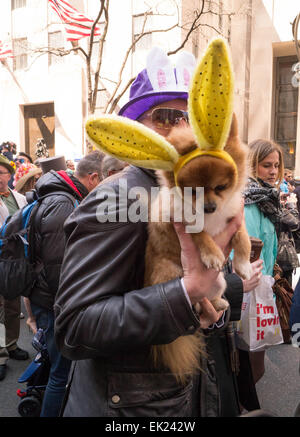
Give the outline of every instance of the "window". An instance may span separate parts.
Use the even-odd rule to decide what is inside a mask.
[[[13,51],[14,55],[13,62],[13,69],[16,70],[23,69],[27,68],[27,61],[28,63],[27,56],[27,38],[21,38],[17,39],[13,39]]]
[[[103,111],[106,105],[108,99],[107,98],[107,93],[105,89],[99,89],[97,93],[96,104],[96,109],[101,110]]]
[[[144,14],[140,14],[138,15],[134,15],[133,18],[133,42],[137,40],[137,39],[141,34],[142,32],[146,32],[150,30],[152,22],[152,16],[150,15],[147,16],[146,23],[145,20],[145,16]],[[141,49],[144,50],[150,50],[152,46],[152,33],[150,33],[145,35],[138,41],[133,50],[134,51]],[[144,25],[144,29],[143,31],[143,27]]]
[[[297,125],[298,90],[292,84],[292,77],[294,73],[291,68],[297,61],[297,57],[283,57],[277,58],[276,73],[276,89],[275,112],[275,125],[274,140],[281,145],[284,153],[284,163],[286,168],[294,169],[295,165],[295,151],[296,147]]]
[[[60,62],[63,58],[62,56],[56,55],[52,53],[51,54],[51,49],[64,49],[64,40],[63,35],[61,31],[57,31],[48,34],[48,45],[49,49],[48,60],[48,64],[49,66]]]
[[[11,3],[11,9],[14,10],[14,9],[26,7],[26,0],[12,0]]]

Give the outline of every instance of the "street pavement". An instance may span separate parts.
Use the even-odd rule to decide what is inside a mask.
[[[296,348],[291,345],[282,344],[273,347],[266,351],[266,356],[265,363],[266,371],[264,377],[257,383],[257,392],[262,408],[269,411],[279,417],[293,417],[297,406],[300,402],[300,376],[299,372],[300,354],[300,348]],[[26,368],[35,357],[36,353],[31,344],[32,336],[26,325],[26,311],[22,305],[22,310],[25,315],[25,319],[21,319],[21,329],[20,338],[18,343],[21,348],[25,349],[29,352],[30,358],[26,361],[9,360],[7,364],[7,374],[5,379],[0,382],[0,418],[6,417],[8,418],[19,417],[18,410],[19,399],[15,392],[20,388],[25,388],[25,384],[20,384],[17,381]],[[0,323],[0,345],[4,344],[4,328]],[[296,282],[300,274],[300,267],[294,280]]]
[[[17,382],[18,379],[37,354],[31,344],[33,335],[28,329],[26,322],[26,311],[22,304],[22,311],[25,316],[25,318],[20,320],[20,335],[18,343],[18,346],[28,351],[30,358],[25,361],[20,361],[9,359],[7,363],[7,371],[5,379],[0,382],[0,417],[21,417],[18,413],[18,406],[20,398],[16,395],[17,389],[24,389],[26,384],[21,384]],[[0,344],[4,345],[4,326],[0,323]]]
[[[280,417],[294,417],[296,408],[300,402],[300,376],[299,372],[300,354],[300,349],[286,344],[281,344],[270,348],[266,353],[265,364],[265,374],[261,380],[256,384],[257,392],[261,407],[262,408]]]

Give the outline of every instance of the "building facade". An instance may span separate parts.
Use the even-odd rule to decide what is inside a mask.
[[[2,0],[0,8],[0,40],[12,41],[14,58],[7,60],[7,64],[0,64],[0,96],[1,100],[0,141],[14,141],[23,150],[34,156],[36,142],[41,136],[45,139],[51,155],[64,154],[68,160],[81,157],[86,151],[84,123],[88,115],[88,86],[85,59],[81,52],[71,52],[66,56],[56,56],[59,50],[65,51],[74,48],[66,39],[63,25],[46,0]],[[229,0],[211,1],[205,0],[199,26],[191,35],[185,47],[197,56],[201,55],[207,43],[212,37],[220,34],[227,39],[231,47],[235,78],[235,110],[239,124],[240,137],[246,143],[258,138],[272,138],[283,146],[286,167],[295,169],[295,175],[300,175],[300,134],[299,87],[292,85],[293,67],[298,61],[290,23],[299,11],[295,8],[289,8],[289,0],[285,4],[285,13],[288,8],[291,16],[283,15],[281,0]],[[152,46],[159,45],[167,51],[172,50],[183,41],[197,12],[202,10],[203,0],[147,0],[110,0],[109,23],[103,55],[96,107],[96,114],[108,110],[107,103],[120,79],[120,74],[128,48],[143,30],[148,32],[130,53],[121,77],[121,85],[116,95],[121,92],[128,80],[144,67],[147,53]],[[69,0],[70,4],[91,18],[95,18],[99,9],[99,0]],[[97,68],[97,49],[100,43],[95,39],[92,63],[92,72]],[[79,46],[88,51],[88,37],[79,41]],[[128,98],[128,89],[116,107],[116,111]],[[171,28],[170,32],[158,32],[158,30]],[[104,21],[100,25],[104,30]],[[286,32],[282,34],[282,25]]]
[[[205,33],[199,30],[196,51],[201,52],[210,38],[220,33],[227,39],[231,47],[235,78],[235,110],[238,120],[240,137],[247,144],[256,139],[260,138],[273,139],[283,147],[285,166],[296,171],[295,175],[300,176],[300,110],[299,87],[292,83],[294,74],[293,68],[297,62],[296,49],[293,39],[291,23],[300,11],[300,3],[288,0],[284,2],[277,0],[223,0],[218,2],[210,2],[211,15],[206,13],[203,21]],[[189,4],[185,2],[187,10],[196,5],[200,7],[202,2],[197,0],[189,0]],[[195,51],[195,42],[191,41],[190,49]]]

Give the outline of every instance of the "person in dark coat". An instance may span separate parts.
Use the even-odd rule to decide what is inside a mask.
[[[35,260],[43,265],[29,298],[32,312],[38,329],[42,327],[51,364],[50,374],[42,404],[41,417],[55,417],[59,415],[70,367],[70,361],[60,355],[54,340],[54,313],[53,308],[55,296],[58,289],[61,266],[65,247],[65,241],[63,229],[64,223],[76,207],[100,181],[101,162],[98,158],[98,151],[86,156],[79,162],[77,171],[74,176],[69,176],[65,170],[56,171],[52,170],[44,174],[37,182],[35,189],[39,197],[53,193],[53,196],[45,197],[41,202],[34,219],[34,248]]]

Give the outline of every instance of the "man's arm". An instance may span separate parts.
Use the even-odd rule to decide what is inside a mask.
[[[180,278],[165,283],[143,288],[144,259],[146,240],[146,223],[101,223],[96,220],[96,210],[99,203],[95,193],[91,193],[69,219],[66,226],[68,237],[61,273],[60,285],[55,304],[56,326],[55,325],[56,340],[63,355],[71,359],[82,359],[100,356],[107,356],[124,351],[129,351],[151,345],[170,343],[180,336],[193,334],[199,326],[199,320],[189,303],[182,287]],[[189,277],[194,285],[192,304],[198,299],[205,299],[208,288],[207,276],[212,281],[216,280],[218,272],[205,271],[206,276],[197,271],[192,271]],[[218,320],[219,316],[210,306],[206,316],[208,325]],[[190,297],[190,282],[186,287]],[[199,279],[202,286],[195,285]],[[193,279],[194,273],[198,276]]]
[[[67,222],[68,239],[61,271],[61,280],[55,303],[56,327],[56,339],[62,353],[71,359],[82,359],[110,355],[124,351],[129,351],[155,344],[169,343],[179,336],[191,334],[199,327],[199,320],[187,300],[179,278],[163,284],[143,288],[144,258],[146,239],[146,223],[98,223],[92,212],[96,211],[97,201],[95,194],[91,194],[73,214]]]

